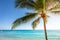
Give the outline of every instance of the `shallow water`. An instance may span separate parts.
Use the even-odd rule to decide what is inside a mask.
[[[44,31],[42,30],[33,30],[35,31],[31,30],[0,30],[0,40],[6,40],[4,39],[8,40],[6,39],[10,40],[8,39],[13,40],[45,40],[45,38]],[[51,40],[60,40],[60,30],[49,30],[47,31],[48,39]]]

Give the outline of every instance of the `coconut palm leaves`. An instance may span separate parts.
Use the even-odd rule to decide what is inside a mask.
[[[50,11],[51,13],[56,13],[57,14],[57,13],[60,13],[60,11],[51,11],[60,8],[60,0],[16,0],[15,4],[16,4],[16,7],[19,7],[19,8],[28,8],[31,9],[32,8],[32,9],[35,9],[39,15],[43,13],[38,13],[42,11],[42,9],[45,9],[45,6],[47,9],[45,10]],[[27,15],[25,17],[19,18],[16,21],[13,22],[13,26],[12,26],[12,29],[15,28],[18,25],[22,23],[24,23],[32,18],[35,17],[36,13],[27,13]],[[36,20],[32,24],[33,24],[33,26],[36,25],[39,22],[35,23],[36,22]],[[45,17],[45,20],[47,17]],[[37,20],[40,19],[38,18]],[[50,6],[50,9],[49,9]],[[45,15],[46,16],[46,14]],[[45,4],[46,3],[46,4]],[[52,7],[51,7],[52,6]],[[48,9],[48,10],[47,10]],[[41,11],[40,10],[41,10]],[[42,16],[42,15],[41,15]],[[15,27],[14,27],[15,26]],[[34,27],[33,28],[34,28]]]
[[[51,13],[58,14],[60,14],[60,11],[51,11]]]
[[[47,6],[51,8],[49,9],[56,7],[57,7],[57,4],[59,6],[60,5],[60,1],[58,0],[47,0],[46,5]]]
[[[46,6],[46,9],[53,9],[59,2],[60,5],[60,1],[58,0],[45,0],[47,1],[43,0],[16,0],[15,4],[16,2],[16,7],[23,8],[27,8],[31,9],[40,10],[44,8],[44,10]],[[52,5],[52,8],[51,7]]]
[[[31,9],[31,8],[36,10],[41,9],[39,10],[43,9],[44,6],[42,6],[46,4],[42,2],[44,1],[42,0],[16,0],[15,4],[16,2],[16,7],[23,8],[27,8]],[[41,5],[40,6],[40,4],[41,4]]]
[[[13,25],[11,29],[13,29],[19,25],[20,24],[25,23],[30,20],[36,16],[37,16],[37,13],[27,13],[29,14],[21,18],[19,18],[13,22]]]
[[[38,17],[37,19],[33,21],[32,25],[33,31],[35,29],[39,22],[41,17]]]
[[[15,4],[16,2],[16,7],[23,8],[27,8],[32,9],[35,8],[33,9],[37,8],[37,6],[34,2],[33,0],[16,0]]]
[[[60,0],[47,0],[46,5],[47,11],[51,12],[49,13],[59,14],[60,12]]]

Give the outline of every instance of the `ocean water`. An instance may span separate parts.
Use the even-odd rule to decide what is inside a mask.
[[[9,40],[13,39],[11,40],[17,40],[18,39],[19,40],[45,40],[44,30],[0,30],[0,40],[6,40],[4,39],[8,40],[11,39]],[[51,40],[60,40],[60,30],[47,30],[48,39]],[[16,38],[17,38],[17,39],[16,39]]]

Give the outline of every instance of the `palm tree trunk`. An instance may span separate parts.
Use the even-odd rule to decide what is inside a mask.
[[[43,19],[44,25],[44,29],[45,35],[45,39],[48,40],[47,36],[46,25],[46,17],[45,19],[46,15],[44,11],[45,10],[42,10],[42,14],[41,15]]]
[[[46,40],[48,40],[47,35],[46,27],[46,23],[44,19],[43,20],[44,24],[44,28],[45,36]]]

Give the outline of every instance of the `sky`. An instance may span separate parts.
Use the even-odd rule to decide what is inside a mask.
[[[15,0],[0,0],[0,30],[10,30],[12,26],[12,23],[17,19],[24,16],[26,12],[32,12],[32,9],[31,11],[25,8],[26,9],[23,9],[15,8]],[[60,30],[60,14],[56,14],[56,15],[51,13],[51,14],[48,15],[51,17],[49,17],[46,25],[48,26],[46,27],[48,31],[49,30]],[[19,27],[17,27],[13,30],[32,30],[32,28],[31,21],[25,24],[19,25]],[[42,29],[43,30],[44,29],[43,25],[43,21],[41,20],[39,25],[38,23],[38,27],[37,25],[36,30],[41,30]]]

